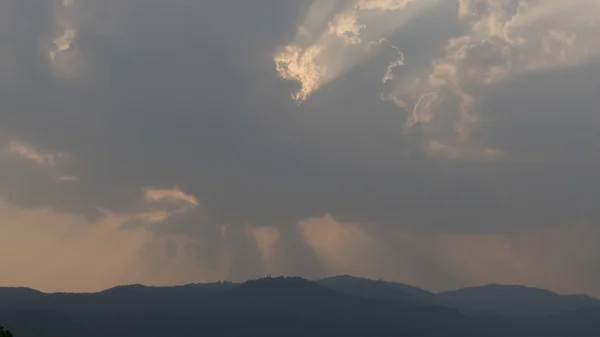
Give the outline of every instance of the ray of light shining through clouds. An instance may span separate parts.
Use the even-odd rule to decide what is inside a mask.
[[[266,275],[298,275],[311,279],[344,274],[402,282],[437,291],[494,283],[532,285],[566,293],[585,293],[600,297],[600,174],[600,38],[600,2],[595,0],[169,0],[0,0],[0,269],[0,286],[23,286],[48,291],[96,291],[124,284],[170,285],[225,280],[239,281]]]

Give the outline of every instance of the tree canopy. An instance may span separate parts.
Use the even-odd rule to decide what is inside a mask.
[[[13,337],[13,335],[10,331],[5,329],[4,327],[0,325],[0,337]]]

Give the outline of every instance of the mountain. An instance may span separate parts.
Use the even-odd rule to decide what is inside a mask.
[[[468,318],[454,309],[439,307],[407,307],[393,302],[376,300],[344,294],[310,281],[299,278],[268,278],[259,280],[246,282],[220,298],[220,311],[215,319],[225,317],[258,334],[270,336],[282,335],[291,336],[403,336],[480,336],[473,328]]]
[[[404,284],[377,280],[373,280],[345,275],[323,279],[316,282],[320,284],[343,293],[374,299],[385,300],[408,305],[438,305],[456,308],[466,313],[492,312],[511,315],[544,315],[600,306],[600,300],[584,295],[560,295],[547,290],[521,286],[490,285],[479,287],[467,288],[435,294],[419,288]]]
[[[477,314],[475,318],[478,325],[495,332],[496,336],[517,337],[562,337],[566,336],[573,337],[585,337],[600,336],[600,307],[589,308],[548,315],[534,316],[513,316],[494,313]]]
[[[443,292],[438,294],[439,303],[454,307],[464,312],[470,313],[477,312],[493,312],[514,315],[545,315],[587,308],[596,306],[600,306],[600,300],[584,295],[560,295],[547,290],[520,286],[489,285],[480,287],[467,288],[454,291]]]
[[[288,337],[313,336],[318,337],[357,336],[466,337],[600,337],[600,306],[591,307],[598,300],[581,296],[562,296],[544,290],[521,287],[489,286],[435,294],[413,287],[395,283],[340,276],[315,282],[295,277],[265,278],[238,284],[224,282],[170,287],[123,286],[92,294],[48,294],[25,288],[0,288],[0,323],[13,331],[16,337],[91,337],[103,335],[114,337],[134,337],[151,335],[202,336],[221,337],[253,335],[267,337],[284,335]]]
[[[389,282],[378,280],[373,280],[346,275],[327,278],[316,281],[320,284],[340,292],[352,295],[375,299],[391,301],[408,305],[413,305],[436,304],[438,300],[435,294],[419,288],[399,283]]]
[[[475,330],[470,318],[453,309],[440,307],[409,307],[393,302],[348,295],[300,278],[267,278],[236,285],[207,286],[157,287],[131,286],[119,287],[95,294],[45,294],[37,292],[0,290],[0,310],[9,310],[14,306],[22,307],[26,306],[34,310],[58,312],[74,321],[73,326],[84,326],[95,334],[128,337],[145,336],[151,334],[167,334],[181,336],[240,336],[249,334],[267,337],[285,335],[289,337],[302,336],[364,336],[368,335],[387,336],[409,335],[416,337],[478,337],[483,335]],[[29,325],[37,325],[36,321],[45,321],[44,317],[33,315],[29,318]],[[55,336],[51,330],[38,333],[37,337]],[[1,322],[10,329],[13,321]],[[57,319],[56,326],[62,326],[63,319]],[[21,295],[24,300],[20,305],[18,300]]]
[[[546,331],[542,332],[547,336],[566,336],[575,337],[600,336],[600,314],[600,307],[594,307],[590,308],[582,309],[572,311],[564,312],[547,316],[543,325]]]
[[[24,337],[36,337],[40,336],[57,337],[96,337],[94,333],[82,325],[76,322],[67,316],[57,311],[41,310],[23,310],[10,312],[0,313],[0,321],[4,326],[8,327],[15,336]]]
[[[43,301],[47,294],[28,288],[0,288],[0,313],[4,307],[9,309],[7,310],[13,310],[26,309],[37,306],[41,302]]]

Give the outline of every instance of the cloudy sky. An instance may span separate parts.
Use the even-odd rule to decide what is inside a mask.
[[[268,273],[317,277],[346,274],[397,281],[437,290],[492,283],[525,284],[566,292],[583,292],[600,296],[600,110],[600,0],[587,0],[0,0],[0,267],[3,286],[28,286],[47,291],[94,291],[120,284],[140,283],[158,285],[254,278]]]

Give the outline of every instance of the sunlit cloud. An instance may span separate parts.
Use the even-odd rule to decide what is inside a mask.
[[[371,46],[387,42],[386,46],[396,51],[399,57],[390,63],[383,77],[384,84],[396,82],[398,86],[391,94],[382,95],[383,99],[393,102],[410,114],[403,128],[406,134],[411,134],[414,127],[432,123],[443,114],[456,114],[452,125],[420,128],[419,132],[438,139],[442,134],[451,135],[444,143],[467,144],[470,140],[471,130],[480,120],[477,110],[478,98],[485,87],[519,74],[551,67],[573,67],[600,52],[600,43],[593,41],[591,31],[600,31],[593,23],[598,17],[598,3],[579,1],[528,1],[462,0],[457,3],[457,18],[470,28],[462,35],[450,38],[446,43],[444,57],[432,59],[432,71],[428,74],[420,74],[421,84],[408,91],[402,88],[405,79],[395,76],[394,69],[406,64],[402,48],[389,43],[383,31],[378,41],[364,41],[362,34],[370,28],[369,22],[361,21],[361,14],[365,11],[370,11],[369,16],[377,18],[391,11],[405,12],[412,5],[434,5],[436,1],[357,0],[351,5],[338,8],[324,1],[315,1],[313,8],[325,9],[328,14],[317,17],[316,10],[309,11],[294,43],[284,47],[274,58],[278,72],[282,78],[298,82],[301,88],[291,96],[296,102],[302,102],[321,87],[343,74],[350,67],[366,57],[364,53]],[[310,33],[308,25],[317,26],[327,21],[328,30]],[[458,100],[457,110],[451,112],[447,101]],[[348,53],[362,56],[349,59],[343,56]],[[363,49],[350,49],[364,45],[368,47]],[[563,18],[562,13],[569,13],[569,18]],[[467,147],[486,147],[472,144]],[[430,153],[439,152],[426,150]]]
[[[65,29],[62,35],[58,37],[53,41],[55,45],[55,49],[49,53],[50,59],[54,60],[56,56],[62,52],[69,50],[75,38],[75,32],[69,29]]]
[[[196,197],[192,195],[184,193],[178,186],[174,186],[173,188],[169,189],[158,189],[146,188],[144,194],[147,201],[154,202],[164,201],[182,206],[182,209],[193,208],[198,207],[198,201]]]
[[[377,39],[365,41],[362,37],[363,31],[371,29],[369,20],[361,20],[361,14],[366,11],[373,12],[399,12],[394,24],[389,30],[399,27],[408,22],[427,5],[435,4],[436,0],[413,1],[421,5],[413,8],[407,13],[400,13],[413,2],[408,0],[356,0],[343,6],[335,6],[335,1],[323,0],[316,0],[309,11],[304,23],[299,27],[296,39],[293,43],[283,47],[274,57],[276,68],[281,78],[295,81],[299,83],[302,88],[291,96],[297,102],[302,102],[318,89],[342,75],[351,67],[365,60],[372,50],[373,45],[380,45],[385,42],[384,46],[389,47],[399,55],[396,59],[392,60],[382,80],[386,82],[393,78],[393,69],[403,64],[403,55],[398,48],[385,39],[389,31],[371,32],[371,35],[378,35]],[[324,30],[317,29],[324,24],[328,27]]]
[[[298,102],[305,100],[310,94],[318,89],[324,80],[326,71],[324,67],[317,62],[317,58],[321,56],[322,50],[321,48],[314,46],[304,50],[296,46],[285,46],[285,50],[283,51],[274,58],[278,72],[282,78],[294,80],[301,83],[301,89],[292,95],[293,99]]]
[[[596,3],[584,1],[524,1],[460,0],[457,18],[469,25],[466,34],[447,40],[444,57],[433,60],[431,74],[422,77],[427,78],[427,87],[420,87],[418,91],[395,90],[393,95],[385,98],[395,102],[410,114],[404,126],[404,131],[431,123],[437,125],[426,128],[419,128],[420,132],[435,138],[442,136],[446,137],[444,143],[465,144],[470,147],[482,145],[470,144],[470,131],[480,120],[477,110],[478,99],[486,87],[525,72],[538,71],[544,68],[574,67],[597,54],[598,43],[591,38],[590,30],[600,31],[589,23],[590,15],[599,18]],[[443,115],[454,115],[453,124],[444,126],[434,122]],[[458,102],[457,109],[451,108],[453,99]],[[441,152],[428,150],[429,154]],[[406,96],[414,98],[407,101]],[[569,12],[568,18],[562,18]],[[426,147],[431,148],[430,141]]]
[[[184,216],[194,209],[198,206],[198,201],[196,197],[190,194],[183,192],[177,185],[170,189],[159,189],[147,188],[143,190],[144,202],[139,211],[128,214],[122,214],[126,219],[123,223],[123,227],[145,227],[164,224],[170,219],[176,216]]]
[[[80,8],[82,4],[78,1],[74,0],[62,0],[55,10],[55,17],[56,27],[59,31],[56,37],[52,41],[52,49],[47,53],[55,75],[60,77],[73,79],[79,76],[84,68],[84,60],[82,50],[75,44],[78,37]]]
[[[47,152],[41,151],[30,145],[22,142],[16,141],[10,141],[8,145],[8,150],[10,153],[23,159],[44,167],[52,168],[56,167],[58,162],[62,159],[68,158],[68,154],[64,153],[56,152]]]

